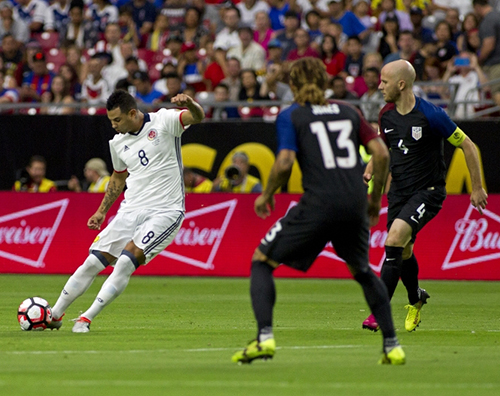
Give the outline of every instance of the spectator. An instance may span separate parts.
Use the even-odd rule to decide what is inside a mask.
[[[240,21],[240,13],[238,9],[234,7],[224,9],[223,21],[225,26],[216,36],[214,44],[214,48],[220,46],[229,49],[239,46],[241,43],[238,33],[238,29]]]
[[[87,8],[85,18],[91,22],[95,30],[103,37],[107,25],[113,23],[117,23],[119,13],[117,7],[111,4],[109,0],[93,0]]]
[[[232,164],[224,170],[224,177],[218,177],[213,183],[213,191],[220,191],[238,193],[255,193],[262,192],[262,184],[259,179],[249,174],[250,166],[248,155],[244,152],[235,152],[232,157]]]
[[[4,88],[5,76],[5,70],[0,68],[0,104],[9,104],[18,103],[19,101],[19,95],[17,91],[17,90],[9,88]],[[6,111],[0,110],[0,114],[4,113],[5,115]]]
[[[310,39],[312,44],[316,43],[315,42],[316,38],[323,37],[319,27],[321,18],[319,13],[316,10],[312,9],[305,14],[306,29],[309,34]]]
[[[158,13],[155,20],[154,26],[152,32],[143,36],[143,45],[144,47],[153,51],[163,51],[168,38],[170,35],[170,31],[167,16],[161,13]]]
[[[192,169],[184,166],[183,170],[183,174],[185,190],[186,193],[209,193],[212,191],[213,183],[208,178],[204,177],[197,173]]]
[[[85,79],[87,75],[88,70],[88,66],[86,62],[81,59],[84,59],[82,55],[82,49],[75,45],[71,45],[66,48],[66,63],[72,67],[75,71],[78,77],[80,84],[82,84]]]
[[[335,76],[339,74],[344,69],[346,58],[345,54],[338,49],[336,41],[334,37],[326,33],[323,37],[320,49],[321,53],[321,58],[326,67],[326,72],[330,78]]]
[[[224,48],[213,48],[213,41],[209,41],[206,48],[207,54],[206,60],[207,58],[208,63],[203,76],[207,91],[211,91],[224,79],[227,72],[226,56],[227,52]]]
[[[207,4],[205,0],[193,0],[192,5],[198,9],[201,12],[202,18],[201,24],[208,29],[210,36],[213,37],[215,33],[219,31],[223,28],[222,23],[219,12],[215,4]],[[217,29],[219,25],[221,29]]]
[[[386,17],[382,26],[382,37],[380,41],[378,53],[379,52],[382,56],[384,60],[389,54],[398,52],[399,50],[397,43],[399,36],[400,31],[398,19],[395,14],[388,14]]]
[[[118,80],[115,86],[115,89],[120,89],[128,91],[131,95],[135,97],[135,93],[134,78],[135,73],[140,71],[139,64],[137,57],[132,55],[127,58],[125,62],[125,68],[127,71],[128,75],[122,79]]]
[[[130,6],[126,5],[119,8],[118,22],[117,22],[120,29],[120,35],[122,42],[126,42],[130,41],[134,43],[135,47],[138,47],[142,45],[137,26],[134,20],[133,10]],[[149,32],[141,37],[147,37]]]
[[[135,97],[138,103],[151,104],[156,104],[162,101],[162,93],[153,89],[148,73],[144,71],[137,71],[133,76],[133,82],[136,89]]]
[[[224,106],[226,107],[214,107],[210,108],[206,114],[206,117],[211,119],[214,121],[219,121],[229,119],[240,118],[237,107]],[[215,87],[214,92],[214,101],[217,103],[224,103],[229,101],[229,88],[225,83],[221,83]]]
[[[162,5],[160,12],[168,17],[168,24],[172,30],[178,30],[184,22],[185,10],[186,4],[186,0],[165,0]]]
[[[156,16],[156,10],[154,5],[150,2],[146,0],[133,0],[128,3],[128,6],[132,8],[133,19],[139,34],[142,35],[148,34],[152,31]]]
[[[253,30],[247,26],[238,28],[238,33],[240,44],[229,49],[227,53],[227,57],[234,57],[240,60],[241,67],[245,69],[251,69],[258,71],[265,67],[265,60],[266,56],[264,48],[253,40]]]
[[[380,71],[383,65],[383,60],[381,54],[377,52],[371,52],[373,53],[368,53],[364,55],[363,62],[363,70],[368,68],[370,67],[374,67],[378,69]]]
[[[177,66],[176,68],[177,63],[171,60],[164,64],[160,74],[160,79],[156,80],[153,84],[153,88],[158,91],[159,91],[164,95],[168,95],[167,81],[166,77],[170,74],[176,74],[177,72]]]
[[[15,9],[19,17],[28,27],[31,33],[37,33],[45,31],[53,31],[54,22],[53,19],[53,14],[49,12],[49,6],[44,0],[18,0]]]
[[[377,122],[379,113],[384,104],[384,100],[382,92],[378,88],[380,80],[380,73],[378,68],[370,67],[363,70],[363,77],[368,90],[361,96],[360,100],[361,102],[360,107],[364,117],[370,122]]]
[[[267,61],[267,65],[274,64],[276,63],[279,64],[283,63],[282,58],[282,53],[283,51],[282,46],[280,41],[276,39],[271,39],[273,40],[270,40],[267,46],[268,54]]]
[[[406,60],[410,60],[414,53],[414,44],[413,33],[409,31],[402,31],[399,36],[397,42],[399,50],[388,55],[384,59],[384,65],[390,62],[401,59]]]
[[[429,100],[437,99],[437,100],[446,98],[446,91],[444,86],[442,83],[442,79],[445,69],[443,68],[443,64],[437,56],[427,58],[424,62],[424,71],[423,82],[434,83],[436,84],[427,84],[421,88],[426,95]]]
[[[319,58],[319,53],[314,49],[310,45],[310,40],[309,33],[304,29],[300,28],[296,30],[294,35],[295,49],[292,49],[287,56],[286,61],[292,61],[306,57],[310,57]]]
[[[411,7],[410,12],[410,17],[413,27],[414,27],[413,32],[413,37],[418,37],[421,39],[422,43],[426,43],[433,40],[433,31],[427,27],[423,26],[422,22],[424,17],[422,9],[418,7]]]
[[[40,108],[40,114],[59,115],[64,115],[73,114],[75,109],[69,106],[64,106],[62,105],[73,104],[75,99],[69,94],[69,83],[62,75],[56,75],[52,80],[50,90],[42,94],[41,98],[41,102],[47,105],[50,104],[52,105]]]
[[[413,31],[413,26],[409,14],[405,11],[400,10],[396,9],[396,5],[395,0],[382,0],[381,6],[382,10],[378,18],[380,24],[384,24],[385,21],[388,15],[395,15],[398,21],[398,24],[401,31],[406,30]]]
[[[452,34],[451,35],[450,40],[456,45],[457,38],[460,34],[460,14],[458,9],[456,8],[449,8],[446,12],[445,21],[447,22],[451,29]]]
[[[269,14],[270,8],[269,4],[263,0],[243,0],[235,5],[239,9],[241,17],[241,23],[246,26],[251,26],[253,30],[256,28],[255,23],[255,17],[258,12],[264,12],[266,15]]]
[[[14,185],[13,190],[15,191],[38,192],[42,193],[49,192],[53,192],[57,190],[55,183],[51,180],[45,178],[46,173],[47,163],[44,157],[37,155],[31,157],[28,164],[24,170],[23,169]]]
[[[478,32],[479,23],[479,19],[475,13],[469,13],[465,15],[463,20],[460,34],[457,38],[457,48],[459,52],[465,51],[469,51],[477,54],[477,49],[470,46],[468,39],[468,35],[474,30]]]
[[[184,82],[188,85],[192,85],[196,92],[205,91],[206,87],[203,79],[203,75],[205,71],[206,65],[198,56],[196,44],[192,42],[187,42],[182,45],[181,53],[177,67],[177,71],[180,76],[182,76]]]
[[[363,54],[362,50],[362,46],[361,41],[358,36],[352,36],[348,38],[344,51],[347,56],[345,62],[344,73],[341,74],[345,78],[348,76],[355,78],[361,77],[363,65],[364,52]]]
[[[121,39],[121,30],[118,23],[110,23],[106,25],[104,35],[104,40],[100,40],[95,46],[95,53],[103,53],[103,52],[111,54],[111,65],[114,66],[124,67],[124,58],[121,51],[121,45],[123,41]]]
[[[168,90],[168,94],[164,96],[161,100],[161,102],[170,102],[170,100],[178,94],[183,92],[182,85],[182,78],[176,73],[170,73],[165,76],[167,89]]]
[[[343,100],[357,100],[358,96],[352,92],[348,90],[344,78],[337,76],[332,79],[331,83],[331,87],[333,94],[328,99]]]
[[[500,13],[494,9],[488,2],[488,0],[473,0],[474,11],[482,18],[479,27],[479,35],[481,43],[478,59],[479,63],[482,67],[486,75],[490,81],[496,80],[500,78],[500,25],[498,22],[500,19]],[[497,106],[500,105],[500,84],[493,84],[490,88],[494,100]]]
[[[94,106],[103,106],[112,92],[112,89],[102,74],[103,67],[105,66],[105,61],[96,53],[88,62],[88,75],[82,85],[81,101]]]
[[[241,84],[241,80],[240,76],[241,72],[241,68],[240,61],[236,58],[227,58],[227,69],[228,75],[221,81],[229,87],[229,97],[231,101],[239,101],[239,94],[242,86]]]
[[[30,31],[27,24],[25,24],[23,20],[13,14],[13,4],[7,0],[0,1],[0,37],[5,37],[5,35],[10,34],[14,39],[18,45],[27,43],[30,37]]]
[[[345,10],[345,0],[328,0],[328,6],[332,20],[333,22],[337,22],[342,25],[343,31],[348,37],[355,36],[359,36],[361,40],[368,36],[370,32],[351,11]]]
[[[246,101],[250,103],[254,101],[264,100],[268,100],[270,98],[268,96],[260,94],[260,83],[258,82],[256,72],[252,69],[242,69],[240,74],[241,78],[241,82],[242,86],[240,90],[238,100],[241,101]],[[262,116],[262,111],[257,107],[252,107],[251,112],[253,117]]]
[[[276,33],[276,39],[280,41],[282,48],[282,60],[286,60],[290,51],[296,48],[296,45],[294,40],[296,31],[300,28],[300,19],[299,15],[292,11],[286,11],[284,18],[284,29]]]
[[[2,48],[1,57],[3,64],[3,68],[5,71],[5,78],[8,86],[12,88],[20,86],[22,82],[22,67],[23,55],[13,35],[7,32],[2,39]]]
[[[271,25],[271,29],[274,31],[278,31],[286,28],[286,24],[285,22],[287,17],[287,13],[292,11],[290,8],[289,2],[286,0],[267,0],[270,7],[269,14]],[[298,16],[297,13],[293,12],[294,16]]]
[[[191,6],[186,9],[185,22],[180,31],[181,37],[183,38],[183,42],[194,42],[198,48],[205,48],[207,43],[210,38],[210,34],[208,29],[202,24],[202,15],[200,10],[195,7]]]
[[[53,24],[51,28],[59,33],[65,24],[69,23],[69,15],[70,5],[77,4],[83,9],[84,5],[83,0],[55,0],[49,7],[49,12],[52,13],[53,19]]]
[[[80,101],[81,95],[81,84],[79,80],[78,76],[74,68],[70,64],[65,63],[59,67],[59,74],[64,77],[67,82],[68,80],[69,86],[69,93],[76,101]]]
[[[254,26],[255,24],[254,37],[254,41],[262,46],[266,51],[268,48],[268,42],[272,39],[273,31],[270,27],[270,21],[269,17],[267,13],[263,11],[256,12]]]
[[[425,70],[424,64],[426,59],[430,57],[436,56],[437,46],[435,41],[428,41],[430,42],[423,43],[421,47],[412,57],[410,61],[414,67],[416,74],[416,81],[423,81],[425,77]]]
[[[26,75],[23,79],[23,82],[20,91],[21,100],[25,102],[33,102],[31,101],[39,102],[43,93],[49,91],[52,81],[55,75],[53,72],[48,70],[47,67],[44,53],[40,51],[34,54],[32,60],[33,61],[32,66],[33,70]]]
[[[97,42],[99,38],[97,30],[95,30],[90,22],[84,20],[84,12],[83,3],[76,1],[72,1],[68,14],[69,19],[66,23],[61,25],[59,29],[59,41],[61,47],[67,47],[71,45],[75,45],[81,49],[93,47]]]
[[[480,99],[477,88],[479,84],[484,84],[488,82],[487,78],[479,65],[475,54],[468,52],[462,52],[449,63],[446,71],[443,76],[442,80],[451,84],[457,84],[457,89],[454,100],[457,104],[454,114],[450,115],[462,119],[472,115]],[[476,102],[471,104],[461,103],[467,101]]]
[[[436,26],[435,30],[435,34],[437,41],[437,50],[436,55],[442,63],[443,70],[446,69],[448,63],[458,52],[456,46],[452,40],[452,31],[450,25],[445,21],[440,21]]]
[[[285,65],[276,64],[272,64],[267,67],[267,72],[265,76],[265,80],[261,83],[260,94],[263,97],[268,97],[273,100],[277,100],[287,102],[293,102],[293,94],[288,84],[284,83],[286,71],[287,69]]]
[[[84,171],[85,180],[84,185],[87,184],[88,186],[86,190],[91,193],[105,193],[109,183],[110,177],[106,164],[101,158],[92,158],[85,164]],[[82,185],[76,176],[73,175],[68,182],[68,189],[72,191],[79,192],[83,191]]]

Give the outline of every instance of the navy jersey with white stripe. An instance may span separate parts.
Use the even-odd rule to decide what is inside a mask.
[[[411,195],[416,191],[436,186],[444,186],[446,170],[444,159],[444,139],[448,139],[457,129],[457,126],[442,109],[423,99],[416,97],[416,104],[410,113],[402,115],[397,112],[395,104],[389,103],[381,111],[379,117],[380,134],[391,151],[391,158],[390,169],[392,176],[390,195],[407,196]]]
[[[278,142],[278,152],[283,149],[295,150],[302,173],[302,184],[304,191],[303,199],[310,204],[324,208],[334,208],[336,218],[341,219],[359,218],[360,214],[365,215],[367,202],[366,187],[363,182],[363,166],[359,153],[360,144],[366,145],[370,140],[378,136],[373,129],[352,106],[341,102],[334,102],[323,106],[307,104],[303,106],[294,104],[280,113],[276,121],[276,126]]]

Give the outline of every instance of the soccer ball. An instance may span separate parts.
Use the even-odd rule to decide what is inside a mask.
[[[18,309],[18,321],[22,330],[26,331],[35,330],[43,330],[47,328],[48,324],[50,324],[52,320],[52,309],[49,304],[45,299],[38,297],[34,297],[26,299],[22,302]]]

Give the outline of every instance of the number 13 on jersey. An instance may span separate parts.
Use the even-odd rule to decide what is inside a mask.
[[[353,127],[351,120],[338,120],[325,123],[321,121],[316,121],[310,124],[310,131],[317,136],[318,141],[324,165],[326,169],[333,169],[337,167],[347,169],[355,167],[357,162],[357,154],[355,145],[350,137]],[[335,157],[329,137],[329,133],[333,133],[338,131],[338,136],[335,142],[338,149],[343,149],[347,150],[347,156],[339,157]]]

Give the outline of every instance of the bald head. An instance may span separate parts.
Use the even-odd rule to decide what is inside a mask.
[[[398,60],[389,63],[383,67],[382,72],[384,72],[393,79],[397,81],[403,80],[406,86],[411,89],[416,78],[416,74],[412,64],[405,60]]]

